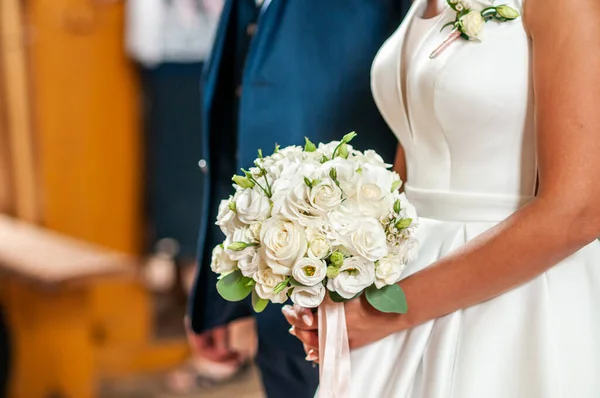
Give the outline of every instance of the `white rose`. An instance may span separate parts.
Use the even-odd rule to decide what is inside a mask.
[[[251,255],[247,255],[239,259],[237,264],[238,268],[244,276],[248,277],[253,278],[256,273],[259,269],[261,264],[261,258],[260,254],[255,250]]]
[[[376,261],[384,257],[388,254],[386,233],[378,220],[368,218],[366,219],[362,219],[356,223],[356,228],[350,236],[350,249],[354,251],[361,256],[371,261]]]
[[[222,274],[230,272],[236,269],[236,262],[230,259],[230,258],[221,245],[217,245],[212,251],[211,266],[212,271],[218,274]]]
[[[391,164],[387,164],[383,159],[376,151],[372,150],[367,150],[362,153],[359,151],[353,151],[352,155],[354,159],[362,163],[365,163],[380,167],[388,168],[392,166]]]
[[[319,169],[315,173],[318,179],[325,179],[330,177],[332,168],[334,169],[337,176],[337,180],[340,184],[340,188],[347,197],[353,196],[357,188],[357,184],[359,176],[357,170],[360,165],[352,160],[338,157],[330,161],[323,163]]]
[[[269,216],[271,205],[269,199],[259,187],[255,186],[254,188],[241,190],[236,196],[235,203],[236,212],[239,220],[247,224],[251,224],[256,222],[263,221]]]
[[[280,215],[290,220],[295,221],[304,226],[322,224],[323,220],[316,212],[309,202],[309,197],[310,189],[302,179],[297,181],[295,186],[293,186],[284,196],[274,195],[273,215]]]
[[[254,238],[253,234],[250,228],[248,226],[236,229],[231,235],[228,235],[224,243],[225,250],[232,260],[237,261],[247,256],[252,256],[256,250],[257,242]],[[249,246],[241,250],[233,250],[230,248],[233,243],[244,243]]]
[[[306,233],[308,244],[308,249],[307,253],[309,257],[321,259],[325,258],[329,253],[331,249],[331,243],[327,236],[320,232],[314,228],[307,228]]]
[[[393,206],[394,200],[394,196],[391,191],[393,184],[400,179],[398,175],[382,167],[369,164],[364,164],[361,169],[360,176],[358,183],[358,188],[354,196],[350,198],[343,205],[352,211],[356,211],[365,216],[372,217],[379,219],[389,213]]]
[[[301,258],[294,266],[292,270],[292,275],[294,279],[303,285],[308,286],[312,286],[320,283],[325,279],[327,271],[327,266],[324,260],[313,258]]]
[[[389,255],[385,257],[378,262],[375,267],[375,284],[378,289],[380,289],[385,286],[394,284],[400,280],[403,271],[404,271],[406,264],[400,256]]]
[[[480,12],[481,11],[470,11],[466,16],[461,17],[460,22],[464,30],[464,33],[471,38],[478,38],[478,37],[482,31],[485,24],[485,21]]]
[[[340,296],[346,299],[350,299],[354,297],[365,289],[373,284],[375,280],[375,267],[374,263],[361,257],[356,256],[345,259],[343,264],[340,268],[340,272],[338,276],[333,279],[329,279],[327,287],[329,290],[337,292]]]
[[[309,190],[309,202],[316,211],[320,214],[324,214],[335,209],[341,205],[342,201],[342,190],[330,179],[328,178],[321,181]]]
[[[312,172],[320,167],[319,159],[309,156],[302,152],[298,153],[291,152],[286,155],[278,157],[278,160],[271,163],[265,168],[272,179],[293,179],[298,177],[309,176]]]
[[[275,287],[280,283],[286,280],[285,276],[274,273],[272,269],[268,267],[262,267],[254,274],[255,286],[255,291],[260,298],[271,301],[275,303],[285,303],[287,300],[287,292],[290,288],[286,288],[281,292],[276,294],[274,291]]]
[[[268,266],[272,268],[275,273],[288,276],[291,275],[293,265],[301,258],[305,255],[307,248],[307,242],[304,229],[299,224],[281,217],[272,217],[265,221],[261,229],[261,249],[264,253],[264,258]]]
[[[323,154],[328,158],[331,159],[332,156],[334,151],[338,146],[340,143],[340,141],[331,141],[333,142],[325,143],[319,143],[317,147],[317,150]],[[348,150],[351,152],[352,148],[350,145],[346,145],[348,146]]]
[[[224,234],[227,235],[231,234],[235,229],[243,226],[242,222],[238,218],[236,213],[232,211],[230,207],[233,202],[233,197],[228,198],[230,199],[220,201],[218,213],[217,220],[215,224],[219,226]]]
[[[307,308],[315,308],[319,306],[322,302],[325,296],[326,290],[322,284],[318,284],[314,286],[304,287],[299,286],[294,288],[291,294],[291,298],[294,303],[302,307]]]

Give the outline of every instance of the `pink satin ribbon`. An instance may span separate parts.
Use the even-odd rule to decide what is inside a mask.
[[[351,371],[350,362],[350,355],[347,330],[344,307],[343,303],[335,303],[327,298],[321,305],[318,310],[319,332],[319,353],[320,383],[316,398],[350,398]]]

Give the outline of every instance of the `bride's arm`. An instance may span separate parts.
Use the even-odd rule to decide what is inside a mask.
[[[413,327],[430,320],[495,297],[534,278],[600,236],[600,181],[597,174],[600,169],[600,27],[600,2],[596,0],[526,0],[525,21],[532,40],[536,130],[540,183],[538,196],[534,201],[501,223],[425,269],[400,282],[409,302],[409,312],[404,315],[386,314],[375,311],[359,299],[345,303],[350,345],[356,347],[378,340],[394,332]],[[296,328],[294,332],[309,348],[318,347],[317,334],[308,330],[316,327],[314,322],[307,326],[289,307],[283,313]]]
[[[396,173],[398,173],[402,181],[407,181],[407,171],[406,167],[405,156],[403,147],[399,144],[397,147],[397,150],[394,162],[393,169]]]
[[[600,27],[600,3],[596,0],[526,0],[525,21],[533,42],[533,66],[535,101],[535,113],[540,184],[538,197],[534,201],[494,228],[468,243],[452,254],[439,260],[432,266],[402,281],[401,286],[405,290],[410,307],[409,313],[398,318],[397,329],[404,329],[495,297],[534,278],[600,236],[600,181],[597,174],[600,169]]]

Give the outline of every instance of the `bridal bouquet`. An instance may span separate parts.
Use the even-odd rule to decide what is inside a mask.
[[[217,288],[221,296],[230,301],[241,301],[251,294],[254,311],[261,312],[270,302],[283,303],[290,299],[301,307],[318,308],[327,294],[335,304],[355,298],[364,292],[369,303],[379,311],[403,313],[408,309],[403,291],[397,284],[407,263],[416,255],[418,245],[413,235],[417,222],[415,210],[399,191],[402,181],[374,150],[358,151],[348,144],[357,134],[349,133],[340,141],[316,145],[307,139],[304,146],[277,147],[272,155],[264,157],[260,150],[252,168],[233,178],[235,194],[221,202],[217,222],[226,237],[224,242],[213,249],[211,269],[220,275]]]

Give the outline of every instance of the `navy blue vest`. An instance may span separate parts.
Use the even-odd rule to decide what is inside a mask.
[[[303,144],[305,135],[315,142],[326,142],[338,139],[352,130],[359,134],[352,144],[359,149],[375,149],[391,164],[395,153],[397,141],[381,117],[374,103],[370,89],[370,68],[376,52],[398,26],[410,3],[406,0],[273,0],[264,12],[257,11],[254,0],[229,0],[225,4],[212,55],[206,64],[203,86],[204,92],[203,114],[204,118],[203,151],[209,166],[205,178],[203,201],[204,213],[199,240],[199,248],[201,268],[191,304],[192,327],[198,332],[251,313],[248,305],[223,302],[213,288],[216,280],[209,270],[210,249],[224,238],[214,223],[218,201],[232,193],[230,177],[241,167],[250,167],[259,148],[269,154],[276,142],[281,145]],[[257,317],[260,334],[283,347],[296,347],[298,354],[302,355],[301,346],[287,332],[287,327],[277,305],[271,305]]]

